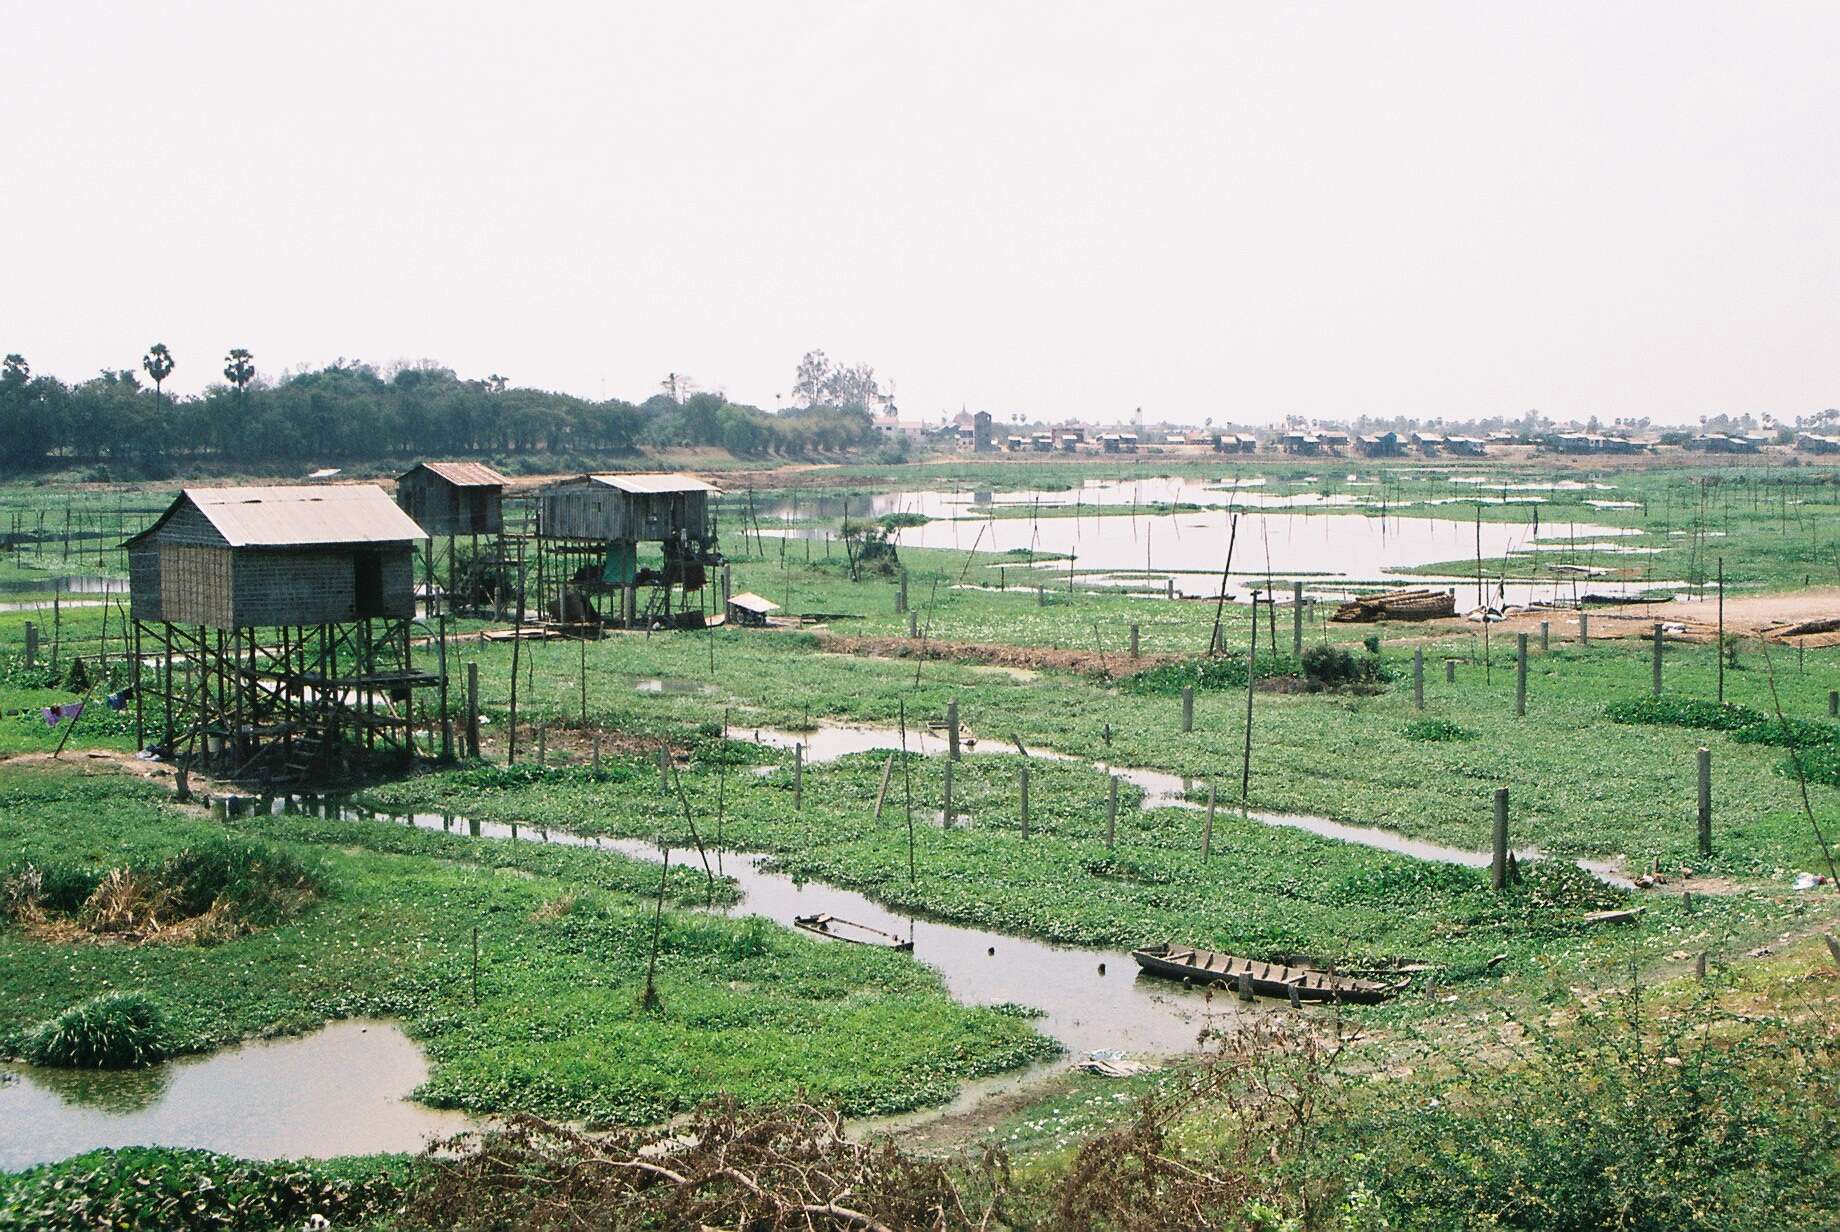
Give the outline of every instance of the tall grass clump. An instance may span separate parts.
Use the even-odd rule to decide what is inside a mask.
[[[141,992],[110,992],[80,1003],[29,1030],[23,1037],[21,1053],[31,1064],[72,1068],[121,1069],[143,1067],[162,1060],[168,1053],[168,1035],[163,1015],[154,1001]]]

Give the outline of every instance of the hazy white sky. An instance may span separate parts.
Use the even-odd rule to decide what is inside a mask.
[[[467,377],[499,372],[524,385],[642,399],[671,369],[770,409],[807,348],[876,366],[911,417],[969,405],[1005,415],[1270,420],[1287,413],[1641,415],[1677,420],[1717,411],[1799,414],[1840,403],[1840,4],[1018,4],[129,4],[2,0],[0,346],[65,379],[130,365],[157,339],[174,348],[182,392],[217,377],[228,346],[251,347],[264,374],[331,359],[441,359]]]

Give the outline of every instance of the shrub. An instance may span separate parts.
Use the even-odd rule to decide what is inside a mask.
[[[1305,650],[1302,659],[1303,673],[1313,690],[1372,687],[1387,678],[1380,660],[1372,656],[1358,658],[1346,650],[1327,645],[1317,645]]]
[[[22,1051],[26,1060],[37,1065],[82,1068],[116,1069],[144,1067],[166,1057],[168,1042],[163,1016],[155,1003],[144,994],[136,992],[106,993],[74,1006],[29,1030],[24,1036]]]
[[[1472,739],[1474,734],[1452,721],[1436,718],[1421,718],[1408,723],[1403,731],[1406,737],[1415,741],[1432,742],[1459,741]]]

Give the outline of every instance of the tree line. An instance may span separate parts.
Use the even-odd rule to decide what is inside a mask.
[[[800,361],[793,408],[771,413],[704,391],[676,372],[643,402],[586,399],[563,393],[514,387],[501,375],[462,380],[452,369],[431,362],[383,367],[345,360],[265,381],[248,349],[236,348],[223,357],[223,379],[195,397],[173,397],[163,389],[178,363],[164,344],[153,345],[139,369],[107,370],[76,384],[33,373],[25,357],[10,353],[0,365],[0,469],[17,472],[82,464],[128,465],[158,475],[178,461],[206,461],[230,467],[347,462],[379,457],[518,456],[626,453],[649,447],[712,446],[743,456],[795,456],[837,452],[879,443],[871,413],[890,406],[866,365],[839,370],[818,351]]]

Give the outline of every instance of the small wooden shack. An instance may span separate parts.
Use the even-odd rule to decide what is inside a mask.
[[[780,610],[780,606],[752,592],[746,592],[730,597],[726,609],[728,623],[746,627],[767,627],[771,613]]]
[[[125,543],[129,559],[132,615],[138,620],[230,630],[260,627],[313,626],[376,618],[414,617],[413,561],[415,544],[428,536],[382,489],[368,484],[185,489],[157,521]]]
[[[396,503],[430,536],[496,535],[503,529],[502,503],[507,477],[481,462],[421,462],[397,478]]]
[[[661,542],[673,539],[700,541],[710,538],[709,496],[719,490],[688,474],[609,474],[581,476],[561,482],[544,491],[540,498],[541,536],[551,539],[569,539],[611,543]]]

